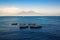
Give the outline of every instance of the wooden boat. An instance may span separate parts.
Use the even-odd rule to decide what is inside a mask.
[[[30,28],[37,28],[35,29],[39,28],[42,28],[42,26],[30,26]]]
[[[25,24],[20,24],[20,27],[18,28],[24,28],[22,29],[27,28],[33,28],[37,29],[38,28],[42,28],[42,26],[40,26],[34,23],[32,23],[27,25]]]
[[[29,28],[41,28],[43,27],[38,25],[34,23],[32,24],[27,24],[31,27]]]
[[[28,28],[28,26],[26,24],[22,23],[20,24],[20,28]]]
[[[13,23],[10,25],[17,25],[17,23]]]
[[[20,26],[20,28],[28,28],[28,26]]]

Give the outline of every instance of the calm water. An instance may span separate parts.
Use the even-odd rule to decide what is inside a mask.
[[[33,16],[35,17],[31,16],[24,16],[26,17],[18,16],[4,16],[6,17],[0,16],[0,40],[60,40],[60,16]],[[42,28],[40,29],[19,29],[19,25],[10,25],[15,22],[19,23],[18,24],[22,22],[26,23],[27,24],[31,22],[35,23],[42,26]]]

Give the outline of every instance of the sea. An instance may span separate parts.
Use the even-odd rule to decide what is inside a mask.
[[[60,16],[0,16],[0,40],[60,40]],[[34,28],[36,29],[28,28],[23,29],[19,28],[21,26],[19,24],[21,23],[26,23],[24,24],[34,23],[38,25],[42,26],[42,28],[36,28],[38,29]],[[19,23],[17,24],[19,25],[12,25],[12,23]]]

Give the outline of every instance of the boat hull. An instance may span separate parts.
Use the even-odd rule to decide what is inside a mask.
[[[42,28],[42,26],[36,26],[38,27],[30,26],[30,28],[39,29],[37,28]],[[29,28],[29,26],[20,26],[21,29]]]
[[[21,26],[19,27],[23,29],[28,28],[28,26]]]
[[[41,28],[42,28],[42,26],[38,26],[34,27],[35,26],[30,26],[30,28],[36,28],[34,29]]]
[[[13,23],[10,25],[17,25],[17,23]]]

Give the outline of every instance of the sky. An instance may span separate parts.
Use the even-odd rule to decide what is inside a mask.
[[[0,0],[0,16],[60,16],[60,0]]]

